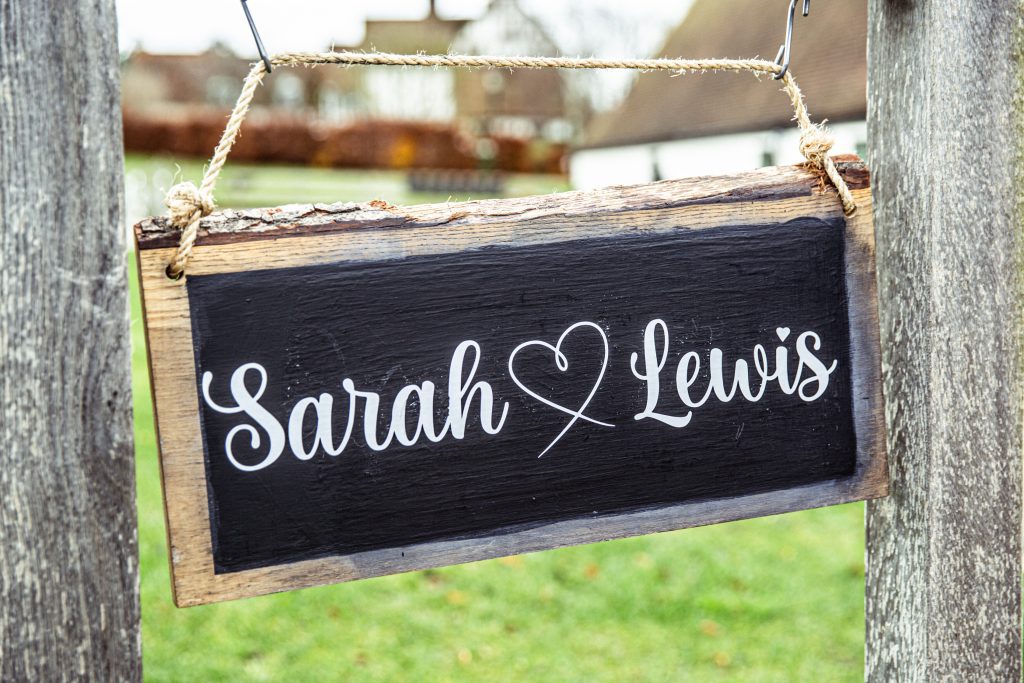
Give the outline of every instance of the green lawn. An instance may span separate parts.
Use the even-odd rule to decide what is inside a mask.
[[[863,505],[852,505],[321,588],[179,611],[171,602],[161,494],[140,309],[133,280],[132,323],[145,673],[150,681],[706,681],[862,681],[863,635]],[[219,200],[223,206],[380,198],[399,203],[429,199],[407,194],[398,174],[229,167]],[[561,189],[563,180],[550,178],[516,178],[510,185],[510,195]],[[170,178],[169,161],[131,158],[128,173]],[[200,163],[181,164],[185,178],[199,180]]]
[[[394,204],[413,204],[488,198],[483,196],[419,193],[408,191],[405,174],[393,171],[343,170],[281,166],[255,166],[228,162],[218,179],[216,198],[219,206],[236,208],[280,205],[294,203],[328,203],[340,201],[366,201],[382,199]],[[162,200],[167,189],[179,180],[189,180],[198,185],[203,177],[204,161],[184,160],[161,156],[128,155],[126,162],[129,218],[133,220],[164,211]],[[528,175],[508,175],[505,196],[522,196],[568,190],[567,180],[560,176]]]

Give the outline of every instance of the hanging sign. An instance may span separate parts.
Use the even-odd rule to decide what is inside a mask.
[[[162,219],[147,220],[136,229],[158,424],[176,602],[189,605],[883,496],[887,488],[870,193],[864,164],[849,159],[840,167],[861,208],[851,219],[814,175],[796,166],[735,175],[531,198],[411,207],[323,205],[216,214],[204,220],[185,278],[176,282],[164,275],[178,238]]]

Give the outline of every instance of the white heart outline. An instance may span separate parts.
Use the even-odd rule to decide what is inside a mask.
[[[610,353],[608,339],[603,329],[593,322],[583,321],[574,324],[563,332],[555,345],[539,340],[525,342],[516,347],[509,356],[508,369],[511,379],[521,390],[542,403],[572,416],[572,418],[564,428],[538,457],[543,457],[567,432],[581,418],[597,425],[614,428],[614,425],[599,421],[584,415],[583,412],[592,400],[601,385],[608,365]],[[562,372],[567,372],[569,365],[568,359],[560,349],[563,342],[573,331],[582,326],[592,327],[601,335],[604,348],[604,358],[601,370],[589,395],[575,412],[538,394],[527,387],[516,377],[513,366],[515,357],[522,349],[533,346],[540,346],[554,353],[556,367]]]

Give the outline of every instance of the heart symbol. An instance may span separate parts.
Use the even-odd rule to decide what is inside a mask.
[[[572,416],[570,421],[537,458],[543,457],[568,431],[579,418],[604,427],[615,427],[613,425],[590,418],[583,413],[595,395],[603,379],[609,360],[609,345],[604,330],[593,322],[578,322],[565,330],[554,345],[538,340],[525,342],[516,347],[509,356],[508,368],[511,379],[522,391],[544,404]],[[531,347],[542,347],[552,352],[559,372],[567,372],[569,365],[568,359],[561,350],[564,340],[576,330],[582,327],[590,327],[597,331],[603,341],[604,355],[600,372],[589,394],[577,410],[573,410],[538,394],[523,384],[516,376],[514,370],[514,362],[517,355],[521,350]]]
[[[788,337],[790,335],[791,331],[789,327],[780,327],[775,330],[780,340],[781,341],[785,341]]]

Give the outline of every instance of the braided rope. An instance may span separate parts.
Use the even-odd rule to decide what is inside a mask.
[[[716,71],[751,72],[756,75],[780,73],[781,67],[771,61],[757,59],[739,60],[718,59],[696,60],[661,59],[628,59],[624,60],[556,57],[513,57],[369,53],[343,52],[313,53],[296,52],[274,55],[272,66],[325,65],[373,65],[482,68],[625,69],[649,71],[699,72]],[[262,61],[253,64],[199,188],[189,181],[171,187],[166,200],[170,222],[182,231],[179,246],[167,269],[168,276],[178,279],[183,275],[195,244],[201,219],[216,210],[213,195],[218,177],[238,136],[255,94],[267,72]],[[794,109],[794,118],[801,132],[800,151],[810,164],[825,173],[836,189],[846,215],[851,215],[857,210],[854,197],[828,154],[834,141],[823,126],[811,122],[803,96],[791,73],[787,72],[781,81]]]

